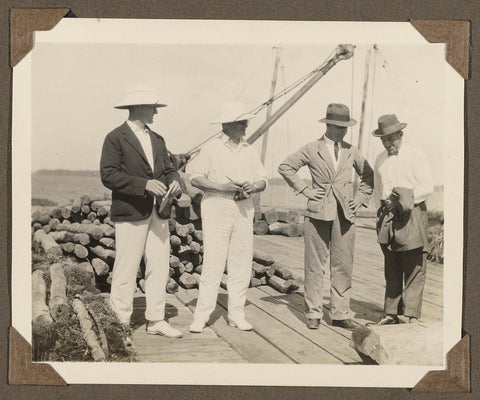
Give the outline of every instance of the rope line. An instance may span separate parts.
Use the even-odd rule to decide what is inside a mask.
[[[283,90],[270,98],[266,101],[255,108],[249,112],[256,115],[261,111],[280,98],[284,96],[296,88],[315,74],[319,71],[326,65],[328,60],[336,53],[334,49],[329,55],[322,63],[322,64],[299,79],[288,86]],[[187,154],[192,155],[198,152],[201,147],[206,143],[218,136],[222,131],[220,131],[215,134],[211,136],[190,150]]]

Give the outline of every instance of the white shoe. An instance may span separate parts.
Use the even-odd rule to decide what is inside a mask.
[[[189,329],[190,332],[195,333],[201,333],[205,327],[207,325],[202,321],[198,320],[194,320],[190,326]]]
[[[155,334],[162,335],[173,338],[178,338],[182,337],[182,333],[178,330],[171,327],[167,322],[163,320],[157,321],[151,321],[147,322],[147,327],[146,329],[148,334]]]
[[[230,326],[238,328],[240,330],[245,331],[249,331],[253,330],[253,326],[244,319],[235,321],[229,319],[228,322],[228,323]]]

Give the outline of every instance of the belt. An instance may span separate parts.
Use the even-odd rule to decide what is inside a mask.
[[[205,194],[205,198],[215,197],[218,198],[223,198],[231,200],[234,200],[234,194],[229,194],[214,192],[206,192]]]

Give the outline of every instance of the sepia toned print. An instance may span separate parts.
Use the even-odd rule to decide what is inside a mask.
[[[451,202],[445,172],[445,147],[449,133],[441,117],[448,106],[443,83],[447,78],[442,46],[423,44],[354,43],[331,42],[211,43],[39,43],[32,54],[31,141],[32,334],[33,360],[60,363],[123,362],[121,368],[144,364],[160,369],[177,362],[196,370],[205,364],[217,369],[268,364],[271,371],[303,365],[318,368],[330,365],[364,368],[374,365],[422,367],[426,370],[444,367],[444,327],[449,303],[445,283],[444,230]],[[235,115],[224,117],[225,104],[241,104]],[[390,149],[385,139],[401,132],[400,143]],[[429,188],[419,194],[418,182],[426,176]],[[392,235],[399,241],[403,233],[414,245],[392,242]],[[120,273],[120,254],[129,268]],[[421,244],[410,226],[417,226]],[[402,231],[401,218],[410,224]],[[161,238],[162,246],[148,238]],[[68,60],[60,65],[54,61],[60,58]]]

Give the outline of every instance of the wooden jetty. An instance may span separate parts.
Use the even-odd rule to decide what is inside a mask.
[[[306,329],[303,311],[303,285],[296,293],[280,294],[267,285],[248,289],[245,312],[248,320],[255,328],[250,332],[242,332],[227,325],[227,295],[225,290],[220,289],[217,307],[210,320],[209,326],[200,334],[193,334],[187,331],[192,319],[198,293],[196,289],[185,290],[180,288],[176,294],[168,294],[167,317],[172,325],[184,333],[182,339],[170,339],[160,336],[146,334],[144,316],[145,300],[142,296],[135,298],[133,323],[136,328],[134,334],[134,344],[139,362],[192,362],[215,363],[288,363],[311,364],[363,364],[364,360],[351,346],[351,331],[331,326],[328,307],[328,289],[325,299],[325,315],[319,330]],[[385,285],[383,269],[383,257],[376,241],[375,230],[359,227],[356,236],[352,300],[351,304],[355,320],[362,324],[378,320],[382,316]],[[254,247],[275,254],[276,258],[288,264],[298,280],[303,283],[303,238],[293,238],[278,236],[256,236]],[[429,326],[436,325],[440,330],[443,317],[443,265],[429,263],[422,310],[422,323]],[[326,271],[326,290],[329,284],[329,272]],[[385,327],[391,330],[399,327]]]

